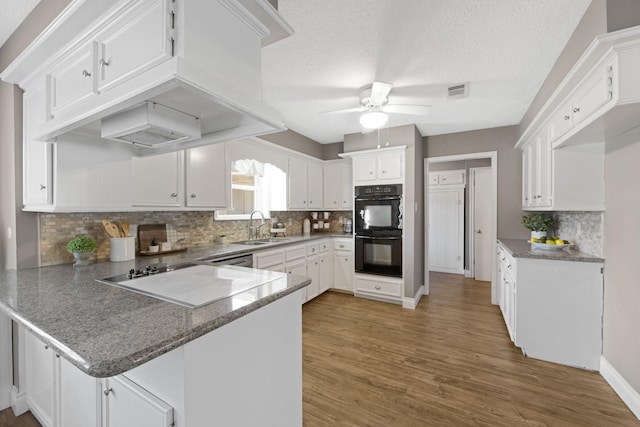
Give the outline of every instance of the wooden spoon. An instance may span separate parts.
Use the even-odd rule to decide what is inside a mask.
[[[122,221],[120,227],[121,228],[123,237],[128,237],[129,235],[130,228],[130,224],[126,221]]]
[[[108,220],[102,220],[102,224],[105,231],[109,236],[115,238],[119,238],[121,237],[119,228],[113,223]]]

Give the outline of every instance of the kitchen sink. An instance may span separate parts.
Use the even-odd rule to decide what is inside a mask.
[[[269,239],[257,240],[252,240],[235,242],[235,244],[254,246],[256,246],[275,243],[282,242],[290,241],[292,239],[282,238],[273,238]]]

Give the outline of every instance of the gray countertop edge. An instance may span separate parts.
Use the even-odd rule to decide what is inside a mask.
[[[531,248],[531,244],[523,239],[505,239],[499,238],[498,241],[514,258],[521,258],[547,260],[558,261],[581,262],[600,263],[604,263],[604,258],[599,257],[571,249],[567,250],[563,249],[555,251],[547,251],[541,250],[534,253]]]
[[[145,363],[225,325],[303,288],[311,283],[311,279],[301,276],[291,276],[291,279],[299,279],[296,284],[262,298],[237,309],[226,313],[207,323],[191,329],[188,333],[177,335],[124,357],[96,362],[88,361],[44,331],[10,307],[0,301],[0,307],[9,317],[22,324],[56,353],[60,355],[87,374],[96,378],[106,378],[121,374]]]

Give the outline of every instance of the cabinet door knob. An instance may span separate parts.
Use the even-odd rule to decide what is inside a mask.
[[[382,170],[382,174],[385,174],[387,172],[384,170]]]
[[[45,344],[44,347],[45,350],[48,350],[49,349],[49,345]]]
[[[477,234],[482,234],[482,232],[480,228],[478,231],[477,229]]]
[[[107,396],[114,390],[111,388],[107,388],[109,389],[105,389],[103,392],[105,396]]]
[[[344,244],[340,244],[339,246],[340,248],[344,248]]]
[[[46,189],[46,186],[42,184],[40,184],[40,190],[42,190]]]
[[[91,75],[91,73],[87,70],[86,69],[82,71],[82,75],[85,77],[90,77]]]
[[[380,286],[379,285],[375,285],[375,289],[378,290],[380,290]]]
[[[196,198],[196,194],[194,193],[193,193],[189,196],[192,198]]]
[[[108,67],[110,65],[110,61],[107,61],[103,58],[101,58],[99,62],[100,64],[100,65]]]
[[[574,107],[573,110],[574,113],[576,113],[580,112],[580,107]]]
[[[564,118],[565,122],[566,121],[570,119],[570,116],[569,115],[565,115]]]
[[[369,175],[373,175],[373,171],[371,171],[370,170]]]
[[[175,198],[177,197],[177,193],[173,192],[175,193],[171,193],[170,196],[171,198]]]

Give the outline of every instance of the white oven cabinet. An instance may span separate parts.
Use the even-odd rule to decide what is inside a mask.
[[[103,397],[102,408],[102,427],[136,427],[140,426],[159,427],[169,427],[174,425],[174,419],[173,408],[168,404],[124,376],[118,376],[102,380],[102,393]]]
[[[353,282],[354,284],[354,294],[357,296],[370,298],[388,302],[401,303],[403,286],[403,279],[399,278],[361,274],[354,274]]]
[[[352,279],[354,269],[353,252],[352,253],[353,242],[351,238],[333,238],[333,288],[336,289],[349,292],[353,292]]]
[[[343,153],[339,155],[344,158],[351,158],[353,167],[353,184],[357,186],[362,185],[388,184],[395,183],[403,183],[405,172],[405,154],[406,146],[394,146],[373,150],[369,150]]]

